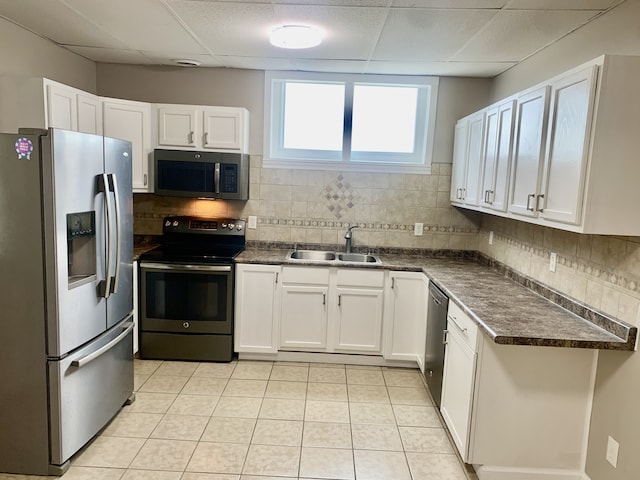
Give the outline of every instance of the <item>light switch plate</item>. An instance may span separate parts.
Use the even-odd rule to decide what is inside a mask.
[[[417,236],[422,236],[423,234],[423,223],[415,223],[414,230],[414,235]]]
[[[550,254],[550,258],[549,269],[551,272],[555,272],[556,271],[557,261],[557,253],[553,252],[551,253]]]
[[[257,217],[255,216],[248,216],[247,227],[247,228],[252,229],[256,229],[257,227]]]
[[[489,232],[488,243],[489,245],[493,245],[494,237],[494,232],[492,231]]]

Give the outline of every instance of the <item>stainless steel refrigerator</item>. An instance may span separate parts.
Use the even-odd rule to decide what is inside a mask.
[[[23,129],[17,134],[0,134],[0,472],[40,475],[64,473],[69,464],[69,459],[106,425],[133,394],[133,320],[133,245],[131,144],[125,141],[58,129],[40,130]]]

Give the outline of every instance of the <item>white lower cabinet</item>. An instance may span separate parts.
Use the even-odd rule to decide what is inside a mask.
[[[411,272],[391,271],[388,276],[386,294],[385,336],[384,357],[390,360],[417,361],[422,371],[424,368],[424,360],[426,332],[428,281],[425,275],[419,272]]]
[[[441,408],[442,415],[464,462],[475,465],[480,478],[494,479],[513,478],[532,478],[582,478],[574,475],[582,470],[584,439],[587,434],[597,350],[516,345],[500,345],[479,331],[477,325],[455,304],[450,301]]]
[[[281,266],[274,265],[236,264],[236,271],[234,341],[235,352],[274,353],[278,352],[278,330],[280,310],[280,302],[281,290],[280,285]]]
[[[284,350],[380,354],[382,337],[384,271],[325,268],[315,267],[283,267],[282,312],[280,322],[280,348]]]
[[[469,434],[471,423],[471,413],[477,356],[476,349],[477,325],[452,303],[450,303],[447,318],[445,357],[441,403],[441,412],[456,445],[463,459],[467,460]]]

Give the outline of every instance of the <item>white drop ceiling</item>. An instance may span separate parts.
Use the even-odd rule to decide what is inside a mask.
[[[590,22],[625,0],[236,0],[0,0],[0,16],[89,59],[99,62],[153,65],[172,65],[177,58],[201,61],[203,67],[224,67],[269,70],[304,70],[308,71],[493,77]],[[282,24],[304,24],[316,26],[324,31],[326,37],[320,46],[303,50],[283,50],[269,45],[269,31]]]

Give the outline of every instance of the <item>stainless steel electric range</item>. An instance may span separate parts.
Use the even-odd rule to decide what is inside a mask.
[[[245,221],[240,219],[179,216],[165,218],[163,222],[163,240],[160,246],[140,256],[140,358],[151,359],[206,361],[231,361],[233,357],[234,263],[234,258],[245,248]]]

